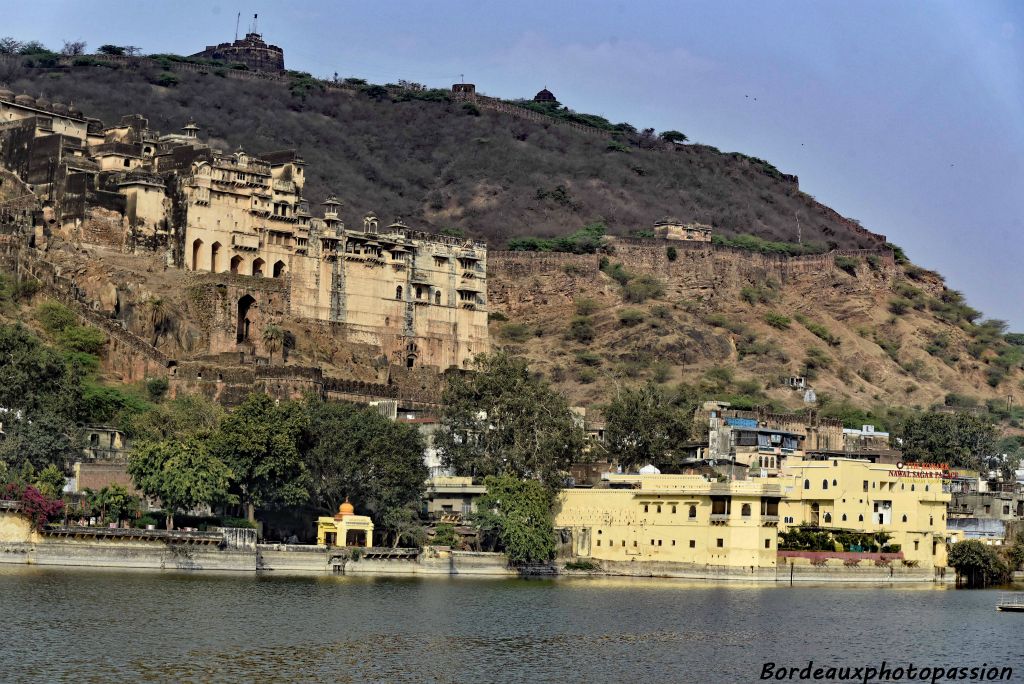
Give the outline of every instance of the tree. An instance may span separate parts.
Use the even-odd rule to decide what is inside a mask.
[[[965,578],[969,587],[982,587],[1003,582],[1010,576],[1010,571],[995,549],[977,540],[964,540],[951,545],[948,556],[948,564],[955,569],[958,583]]]
[[[983,464],[983,457],[993,454],[996,437],[995,426],[985,418],[963,412],[945,413],[929,412],[910,416],[898,427],[897,436],[901,439],[905,459],[929,463],[947,463],[952,466],[979,470]]]
[[[531,374],[523,360],[499,353],[478,356],[475,365],[477,372],[450,374],[443,394],[441,424],[435,443],[445,464],[460,474],[478,477],[506,474],[521,478],[539,479],[552,493],[563,484],[566,471],[582,451],[585,437],[563,398],[552,390],[543,380]]]
[[[280,503],[292,505],[301,504],[309,498],[306,467],[299,453],[298,440],[304,424],[304,413],[299,405],[292,402],[277,403],[264,393],[253,393],[221,422],[219,428],[210,439],[210,452],[225,463],[232,472],[232,487],[246,511],[246,519],[255,522],[255,507]]]
[[[0,38],[0,54],[9,55],[18,54],[22,46],[21,42],[9,36]]]
[[[87,45],[85,41],[64,41],[61,54],[67,56],[76,56],[85,54],[86,45]]]
[[[167,511],[167,529],[173,529],[175,510],[190,510],[200,505],[209,505],[223,501],[230,501],[229,486],[232,472],[224,462],[211,454],[205,443],[195,438],[188,438],[184,440],[169,440],[158,442],[144,442],[137,444],[129,460],[128,471],[138,488],[147,496],[158,498]]]
[[[484,483],[488,492],[477,500],[477,512],[473,517],[483,537],[497,542],[513,564],[545,562],[551,559],[555,550],[555,540],[551,514],[549,494],[541,483],[535,480],[522,480],[510,475],[485,477]]]
[[[403,537],[415,536],[406,509],[418,507],[429,472],[423,462],[424,440],[415,427],[394,422],[379,414],[375,409],[342,402],[325,402],[310,398],[306,404],[308,417],[302,440],[302,451],[309,473],[310,499],[315,506],[326,512],[333,512],[341,501],[347,498],[360,509],[369,512],[387,532],[394,534],[396,543]]]
[[[0,325],[0,407],[12,410],[23,410],[29,417],[38,412],[47,410],[63,416],[72,416],[79,401],[81,391],[79,379],[67,366],[59,353],[43,345],[38,338],[21,325]]]
[[[680,447],[690,438],[693,421],[693,406],[677,403],[678,397],[672,397],[663,389],[651,382],[639,388],[627,388],[618,393],[613,400],[605,409],[606,427],[605,432],[605,447],[612,458],[626,470],[649,464],[660,466],[675,463],[684,455]]]
[[[0,460],[18,468],[28,463],[36,470],[41,470],[53,464],[63,471],[75,460],[81,457],[81,444],[79,430],[65,418],[49,410],[34,413],[31,418],[26,416],[12,421],[4,421],[7,438],[0,442]]]
[[[124,55],[126,51],[124,47],[110,44],[104,44],[97,50],[98,54],[101,54],[115,56],[119,56]]]
[[[40,42],[34,40],[21,44],[18,50],[18,54],[23,55],[37,55],[50,53],[50,50]]]
[[[66,482],[66,478],[63,471],[54,464],[49,464],[37,474],[34,485],[43,495],[53,499],[61,498]]]
[[[268,325],[264,330],[262,336],[262,341],[272,363],[273,353],[282,349],[285,337],[285,333],[283,329],[276,325]]]
[[[223,409],[217,404],[200,395],[182,395],[161,403],[143,413],[128,416],[124,424],[124,429],[129,437],[136,440],[154,442],[172,439],[183,440],[189,437],[208,438],[218,427],[223,415]]]
[[[123,485],[113,484],[101,489],[99,493],[99,499],[103,504],[105,517],[111,521],[119,523],[132,518],[138,513],[140,506],[138,498],[130,493]]]
[[[668,143],[682,144],[688,141],[688,137],[684,134],[675,130],[668,130],[659,134],[659,138]]]
[[[434,529],[434,534],[430,541],[433,546],[445,546],[454,547],[458,545],[460,540],[454,526],[449,523],[440,523]]]

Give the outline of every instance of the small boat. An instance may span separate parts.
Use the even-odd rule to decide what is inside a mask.
[[[1024,612],[1024,593],[1010,593],[1000,595],[997,605],[997,611],[1010,612]]]

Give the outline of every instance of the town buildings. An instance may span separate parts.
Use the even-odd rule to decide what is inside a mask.
[[[565,530],[571,538],[572,556],[605,561],[655,561],[730,568],[774,568],[776,564],[777,528],[783,488],[778,481],[713,481],[699,475],[663,475],[607,474],[602,487],[561,490],[553,519],[556,529]]]

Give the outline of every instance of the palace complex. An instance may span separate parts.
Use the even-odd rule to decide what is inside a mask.
[[[264,326],[282,317],[320,322],[351,343],[369,345],[390,365],[405,368],[432,367],[439,371],[467,367],[476,354],[487,351],[486,244],[413,230],[398,219],[386,224],[371,212],[355,227],[347,227],[339,216],[340,201],[328,197],[319,216],[313,216],[304,195],[305,163],[294,150],[252,155],[240,149],[226,153],[201,142],[197,125],[190,121],[180,133],[160,135],[140,116],[127,116],[110,128],[70,107],[0,89],[0,160],[8,187],[0,186],[0,208],[20,197],[21,214],[8,213],[8,221],[20,218],[38,248],[55,234],[73,243],[161,256],[168,267],[218,275],[208,287],[228,284],[229,306],[220,314],[209,339],[209,353],[244,351],[259,354]],[[268,290],[258,279],[279,283]]]

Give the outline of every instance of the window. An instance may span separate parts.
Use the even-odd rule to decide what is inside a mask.
[[[770,549],[771,547],[771,539],[769,538],[770,539],[765,539],[764,546],[765,549]]]
[[[912,492],[915,491],[915,486],[913,483],[911,486],[911,490]]]
[[[434,301],[435,305],[441,305],[441,292],[440,290],[436,290],[434,294]]]
[[[805,479],[804,482],[804,488],[805,490],[809,490],[810,486],[810,483],[808,479]]]
[[[626,546],[626,541],[624,540],[621,541],[621,546],[624,547]]]
[[[418,300],[423,298],[423,288],[419,286],[417,286],[415,290],[415,295]]]
[[[672,514],[676,514],[677,510],[677,506],[676,505],[672,505],[671,510]]]
[[[929,516],[929,526],[932,526],[933,524],[933,516]]]
[[[929,490],[929,485],[926,484],[925,487],[925,492],[928,492]]]
[[[869,490],[869,481],[865,480],[864,482],[863,480],[863,491],[866,492]]]
[[[644,504],[644,513],[649,512],[649,506],[648,504]]]
[[[904,514],[901,519],[902,522],[905,523],[907,522],[907,516]]]
[[[400,285],[396,287],[395,298],[397,300],[401,300],[403,295],[403,289]]]
[[[1008,505],[1004,505],[1003,508],[1003,514],[1007,516],[1010,512],[1010,506]]]
[[[674,540],[671,540],[671,546],[673,546],[673,548],[676,544],[676,540],[672,539]]]
[[[916,540],[914,542],[914,549],[915,551],[919,550],[919,542],[920,541]]]
[[[826,479],[827,480],[823,480],[822,485],[823,490],[827,490],[829,486],[828,480]]]
[[[847,516],[846,514],[842,514],[841,520],[844,522],[848,521],[847,520]]]
[[[650,540],[650,545],[653,546],[655,545],[655,540],[653,539]]]
[[[659,503],[659,505],[657,505],[656,510],[657,513],[661,513],[662,511],[662,507]]]
[[[695,548],[695,540],[689,540],[689,548]]]
[[[832,517],[830,513],[826,512],[824,515],[824,522],[827,523],[831,523],[832,521]]]
[[[601,541],[602,540],[598,539],[596,544],[599,548],[601,545]]]
[[[858,521],[861,522],[865,521],[864,520],[864,518],[862,514],[861,513],[858,517]]]
[[[695,505],[690,505],[688,511],[688,517],[694,520],[697,516],[697,509]]]
[[[833,487],[836,487],[837,485],[837,480],[835,479],[833,479],[832,484]]]
[[[659,539],[657,543],[657,546],[662,546],[662,540]]]
[[[741,508],[741,516],[746,517],[750,517],[751,513],[751,505],[744,503]]]
[[[637,547],[638,545],[638,543],[635,539],[633,542],[633,547]]]
[[[724,548],[724,539],[722,538],[717,538],[716,541],[716,546],[719,548]]]

